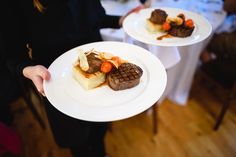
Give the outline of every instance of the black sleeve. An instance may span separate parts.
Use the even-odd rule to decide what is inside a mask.
[[[119,22],[120,16],[117,16],[108,15],[104,16],[101,20],[101,23],[100,28],[120,28],[121,26],[120,27]]]
[[[3,44],[5,49],[4,54],[5,52],[4,57],[5,57],[6,63],[12,74],[18,74],[22,77],[22,71],[25,66],[33,64],[31,62],[31,61],[28,56],[28,50],[26,46],[27,42],[26,28],[24,20],[21,13],[22,10],[19,9],[14,1],[9,1],[5,0],[1,5],[1,20],[2,20],[1,24],[1,28],[2,44]]]
[[[143,5],[146,1],[147,0],[140,0],[140,1]]]
[[[101,28],[120,28],[119,22],[120,16],[108,15],[106,14],[105,10],[102,6],[100,1],[99,0],[93,1],[95,0],[89,0],[91,1],[89,6],[91,7],[88,10],[90,15],[90,19],[95,21],[92,22],[96,22],[96,27]]]

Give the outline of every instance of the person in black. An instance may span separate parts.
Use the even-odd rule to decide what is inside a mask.
[[[102,40],[99,29],[108,27],[111,28],[119,28],[121,25],[124,17],[106,15],[104,9],[99,0],[25,0],[21,1],[13,0],[4,0],[1,4],[1,17],[3,29],[3,38],[6,44],[7,60],[13,74],[16,71],[19,77],[25,77],[29,79],[33,82],[40,93],[44,94],[42,84],[43,80],[47,80],[50,79],[50,74],[47,69],[54,60],[63,53],[77,46]],[[104,137],[107,125],[106,123],[99,123],[84,121],[72,118],[62,113],[52,106],[45,97],[45,106],[49,121],[56,141],[59,146],[70,148],[74,157],[104,157],[105,153],[104,144]],[[28,50],[26,47],[27,43],[32,49],[32,53],[31,60],[28,56]]]
[[[14,77],[14,76],[11,75],[6,64],[5,53],[4,44],[2,38],[2,33],[0,33],[0,74],[1,72],[0,82],[2,83],[0,93],[0,102],[1,100],[0,109],[0,121],[3,122],[8,125],[11,125],[13,117],[12,116],[10,109],[10,103],[18,98],[19,98],[20,94],[19,90],[18,85]]]
[[[12,127],[12,123],[14,118],[11,109],[11,103],[17,100],[21,95],[20,88],[17,79],[10,72],[7,65],[5,46],[2,36],[2,32],[0,30],[0,73],[1,75],[0,80],[1,84],[0,97],[0,145],[0,156],[5,156],[9,155],[13,156],[22,154],[21,153],[21,142],[19,137],[16,131]]]

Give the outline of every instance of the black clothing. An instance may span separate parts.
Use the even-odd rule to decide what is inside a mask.
[[[140,1],[143,5],[146,1],[147,0],[140,0]]]
[[[40,1],[44,7],[44,11],[41,14],[33,5],[33,0],[15,1],[17,0],[4,0],[3,4],[1,4],[1,8],[5,12],[0,16],[3,16],[4,34],[4,40],[7,45],[8,61],[12,68],[12,72],[18,71],[19,74],[22,74],[22,70],[25,66],[33,64],[41,64],[47,67],[58,57],[63,53],[75,47],[83,44],[102,40],[99,29],[108,27],[113,28],[119,28],[119,16],[109,16],[105,14],[105,10],[103,9],[99,0],[42,0]],[[74,150],[85,147],[85,149],[100,145],[101,148],[100,153],[104,155],[103,148],[103,138],[105,134],[106,127],[106,123],[97,123],[82,121],[72,118],[63,114],[56,109],[45,99],[45,105],[51,127],[57,142],[60,146],[73,148],[73,152],[76,154]],[[27,58],[27,50],[25,46],[28,42],[32,49],[32,59],[33,63]],[[95,157],[99,157],[98,153]]]
[[[102,7],[99,0],[88,0],[84,1],[76,0],[43,0],[41,1],[45,9],[43,13],[40,13],[33,5],[33,0],[29,0],[19,1],[13,0],[10,2],[4,2],[2,7],[2,9],[6,8],[4,14],[8,13],[10,17],[6,17],[5,21],[7,21],[5,36],[5,40],[8,40],[8,51],[11,52],[26,53],[27,49],[24,47],[26,43],[29,43],[33,50],[33,62],[36,64],[41,64],[48,66],[60,55],[66,51],[74,47],[87,43],[97,41],[101,41],[101,36],[98,29],[109,27],[114,28],[118,28],[119,16],[109,16],[105,15],[105,11]],[[30,63],[25,62],[21,63],[20,72],[25,65]],[[16,38],[14,42],[14,47],[12,47],[12,37]],[[22,58],[22,55],[18,57]]]
[[[9,125],[11,124],[13,119],[10,109],[10,103],[19,98],[21,94],[17,80],[13,77],[5,65],[1,61],[0,68],[0,74],[1,72],[0,80],[1,84],[0,97],[0,121],[5,123],[5,124]]]
[[[99,147],[103,145],[103,139],[107,127],[107,123],[103,123],[91,122],[83,121],[72,118],[62,113],[52,106],[49,101],[45,98],[45,107],[47,112],[48,118],[52,128],[58,129],[60,130],[54,131],[54,136],[56,139],[58,144],[63,147],[76,147],[80,148],[81,147],[86,147],[83,145],[90,146],[94,146]],[[60,137],[62,136],[66,136],[64,138]],[[96,133],[97,137],[95,135]]]
[[[6,123],[4,124],[10,125],[12,121],[13,118],[10,109],[10,103],[20,97],[20,92],[17,80],[11,74],[6,64],[6,62],[4,44],[2,40],[2,33],[0,32],[0,73],[1,75],[0,80],[1,84],[0,97],[0,121]]]

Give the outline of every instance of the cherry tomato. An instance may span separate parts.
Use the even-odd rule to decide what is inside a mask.
[[[189,19],[185,21],[185,26],[191,28],[195,27],[194,26],[194,23],[192,19]]]
[[[120,57],[116,56],[114,56],[110,59],[113,60],[115,63],[116,61],[117,66],[120,66],[121,65],[121,61]]]
[[[167,22],[165,22],[162,26],[163,30],[167,31],[171,29],[171,25]]]
[[[112,65],[110,62],[106,61],[104,61],[101,66],[101,70],[100,68],[101,72],[106,73],[110,72],[111,71],[113,66]]]

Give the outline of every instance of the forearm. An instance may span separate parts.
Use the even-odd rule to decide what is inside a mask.
[[[23,59],[11,58],[7,58],[6,60],[6,64],[11,73],[18,76],[18,77],[22,77],[23,75],[23,69],[28,66],[33,65],[32,61],[28,59]]]

